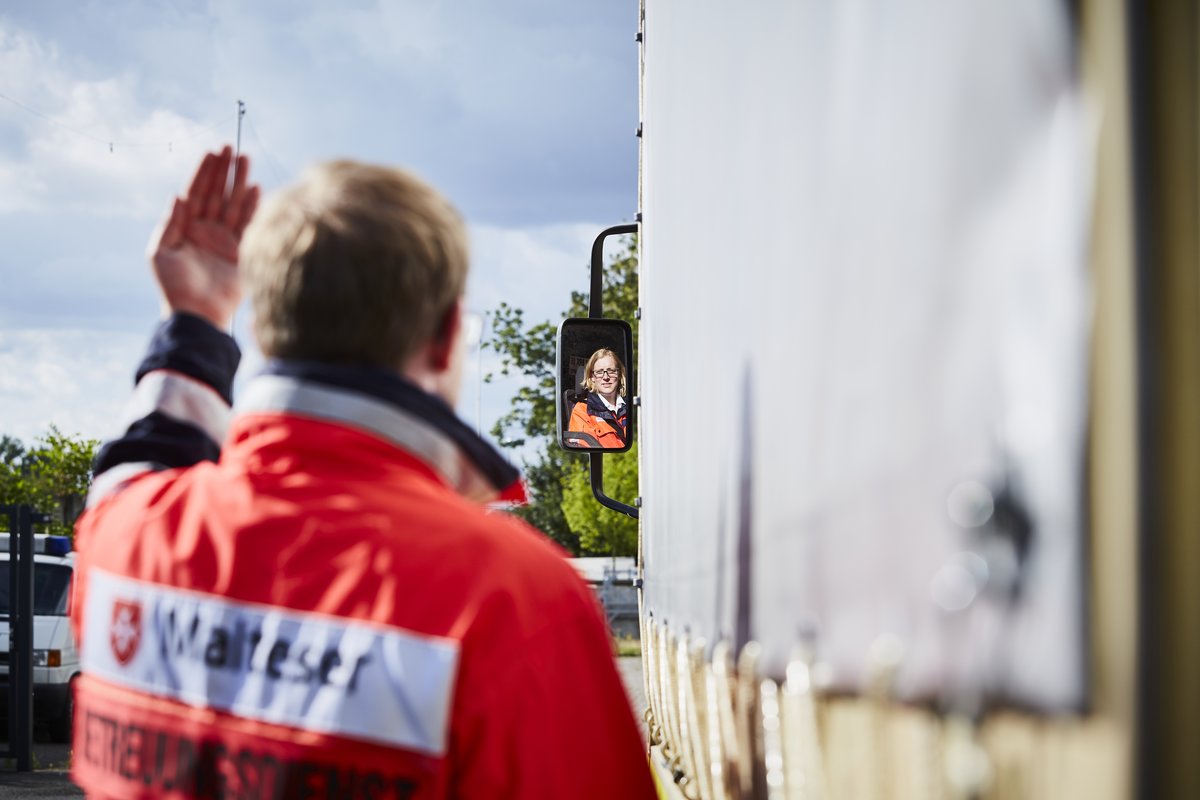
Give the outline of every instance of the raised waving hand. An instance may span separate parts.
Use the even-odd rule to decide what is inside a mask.
[[[257,207],[260,193],[259,186],[248,183],[249,160],[244,155],[237,158],[232,188],[226,192],[230,164],[233,159],[231,148],[227,146],[218,153],[207,153],[199,165],[185,197],[175,197],[168,216],[149,243],[149,255],[167,312],[186,312],[202,317],[221,329],[228,329],[242,295],[238,264],[238,244]]]

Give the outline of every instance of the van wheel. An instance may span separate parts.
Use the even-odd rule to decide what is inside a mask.
[[[71,742],[74,704],[74,688],[75,678],[72,677],[68,686],[67,697],[62,714],[49,722],[49,732],[50,740],[55,743],[67,743]]]

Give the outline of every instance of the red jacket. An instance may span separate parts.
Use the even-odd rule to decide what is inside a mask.
[[[390,376],[284,365],[251,383],[217,462],[153,471],[132,454],[151,451],[185,414],[208,436],[227,391],[195,376],[195,365],[153,357],[136,390],[147,416],[101,452],[91,505],[79,523],[75,626],[85,674],[77,681],[73,777],[93,797],[178,796],[412,798],[653,798],[644,750],[614,664],[605,622],[591,593],[547,538],[508,515],[489,512],[475,501],[518,492],[498,464],[466,453],[475,447],[424,395]]]

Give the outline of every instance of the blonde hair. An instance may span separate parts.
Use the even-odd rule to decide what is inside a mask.
[[[627,392],[626,383],[626,374],[624,366],[621,360],[613,350],[603,348],[594,352],[589,358],[585,366],[583,384],[590,391],[596,391],[596,387],[592,377],[594,366],[597,361],[605,356],[613,358],[618,370],[620,380],[619,384],[618,395],[625,396]]]
[[[432,187],[401,169],[337,160],[308,170],[297,183],[276,194],[259,210],[243,237],[239,261],[254,313],[254,330],[265,356],[401,368],[420,346],[437,336],[448,312],[464,293],[468,266],[468,250],[464,225],[457,211]]]

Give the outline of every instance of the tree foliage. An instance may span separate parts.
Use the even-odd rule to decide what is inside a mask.
[[[599,505],[591,496],[585,455],[563,451],[554,441],[556,430],[555,385],[555,338],[557,323],[550,321],[527,323],[523,310],[503,303],[494,311],[491,337],[485,345],[501,356],[500,376],[522,376],[526,381],[515,393],[511,410],[497,421],[490,432],[508,449],[534,445],[537,454],[525,462],[525,475],[532,497],[531,502],[513,512],[574,553],[610,553],[613,541],[620,543],[619,555],[633,554],[636,544],[636,522]],[[604,316],[633,321],[638,302],[636,239],[629,239],[624,250],[606,265],[603,284]],[[608,494],[618,498],[631,498],[636,495],[636,457],[629,455],[607,455],[605,485],[609,484],[608,472],[618,477],[632,472],[632,491],[615,486]],[[589,297],[587,292],[573,292],[566,317],[587,317]],[[608,526],[625,532],[613,539],[604,532]],[[581,485],[587,489],[587,506],[578,488],[567,489]]]
[[[99,441],[65,434],[52,425],[48,432],[35,441],[34,446],[30,448],[11,436],[0,436],[0,504],[30,504],[36,511],[50,515],[49,532],[70,535],[74,521],[81,511],[92,476],[91,466]],[[0,520],[0,527],[7,524]]]
[[[20,487],[21,467],[26,451],[24,444],[19,440],[8,435],[0,435],[0,504],[20,504],[22,495]],[[0,525],[7,525],[6,521],[0,518]]]

